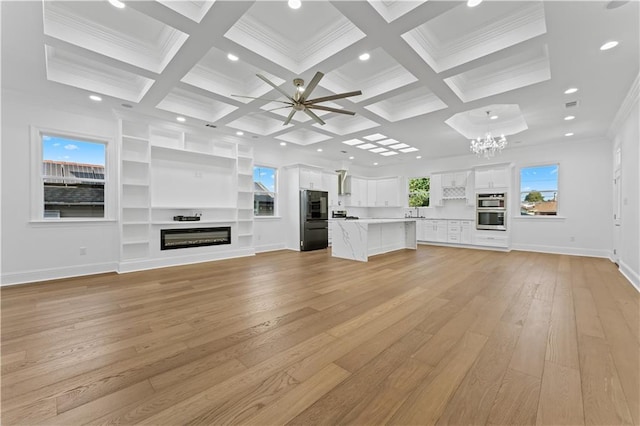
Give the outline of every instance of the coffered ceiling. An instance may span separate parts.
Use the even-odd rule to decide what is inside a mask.
[[[185,125],[210,132],[213,137],[239,137],[280,150],[282,141],[328,159],[351,161],[361,166],[380,165],[457,155],[469,155],[469,139],[490,132],[508,134],[509,149],[604,136],[639,71],[639,6],[637,1],[487,1],[469,8],[465,1],[304,1],[299,9],[291,9],[285,1],[124,1],[125,8],[117,8],[106,1],[27,1],[2,3],[2,87],[14,91],[85,106],[91,112],[133,111],[175,122],[177,115],[186,118]],[[320,125],[303,112],[296,113],[289,125],[282,125],[290,110],[281,108],[286,97],[256,76],[257,72],[293,96],[295,77],[309,82],[318,70],[325,74],[310,98],[361,90],[363,95],[325,102],[320,105],[356,112],[355,116],[315,110],[326,124]],[[620,41],[615,49],[600,51],[600,46],[610,40]],[[99,94],[104,100],[95,105],[88,95]],[[570,86],[580,89],[571,95],[563,93]]]

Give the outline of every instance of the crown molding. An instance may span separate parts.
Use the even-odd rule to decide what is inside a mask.
[[[640,84],[640,74],[638,74],[629,89],[626,96],[620,106],[607,132],[607,136],[612,139],[614,138],[618,129],[629,116],[633,108],[639,102]]]

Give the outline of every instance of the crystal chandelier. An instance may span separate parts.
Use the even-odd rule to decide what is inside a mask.
[[[504,135],[502,135],[498,138],[494,138],[488,130],[483,138],[479,137],[470,141],[470,150],[479,156],[483,156],[488,159],[494,156],[498,152],[502,151],[507,145],[507,141]],[[486,111],[488,119],[491,111]]]

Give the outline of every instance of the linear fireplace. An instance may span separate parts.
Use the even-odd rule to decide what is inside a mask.
[[[169,229],[161,229],[161,250],[177,249],[184,248],[227,244],[231,244],[231,227],[225,227],[193,228]]]

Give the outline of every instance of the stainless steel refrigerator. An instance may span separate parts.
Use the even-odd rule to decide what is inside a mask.
[[[304,190],[300,190],[300,251],[307,251],[326,248],[328,247],[328,192],[324,191]]]

